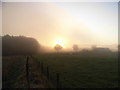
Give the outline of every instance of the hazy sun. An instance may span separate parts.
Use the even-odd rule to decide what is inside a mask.
[[[54,45],[54,46],[58,44],[64,48],[65,46],[65,40],[62,38],[56,38],[53,45]]]

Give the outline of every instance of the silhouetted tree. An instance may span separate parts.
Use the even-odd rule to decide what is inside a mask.
[[[22,36],[14,36],[6,35],[2,37],[2,55],[29,55],[38,53],[40,50],[40,46],[38,42],[33,38]]]
[[[55,48],[56,51],[60,51],[63,47],[61,45],[57,44],[56,44],[54,48]]]
[[[79,48],[77,44],[75,44],[74,46],[73,44],[73,49],[75,52],[79,50]]]

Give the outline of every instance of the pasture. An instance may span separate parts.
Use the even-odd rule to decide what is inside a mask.
[[[118,60],[117,53],[103,54],[103,55],[101,54],[93,55],[89,53],[83,54],[70,54],[66,53],[66,54],[59,53],[55,54],[56,53],[53,53],[49,54],[44,54],[38,55],[34,58],[40,62],[44,63],[44,70],[46,73],[46,69],[47,65],[49,67],[50,77],[51,81],[55,84],[56,84],[56,73],[59,73],[60,75],[60,87],[63,88],[113,88],[118,87]]]
[[[26,74],[26,56],[4,56],[2,62],[2,86],[3,90],[5,88],[28,88],[28,85]],[[29,85],[30,87],[29,88],[48,88],[52,87],[45,76],[41,73],[41,71],[37,62],[31,58],[29,58],[28,69],[28,71],[29,75],[28,73]]]

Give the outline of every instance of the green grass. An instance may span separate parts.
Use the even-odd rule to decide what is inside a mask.
[[[22,85],[27,83],[25,81],[25,65],[26,61],[25,63],[25,57],[19,56],[12,56],[10,57],[3,57],[2,64],[2,71],[3,69],[2,73],[3,71],[2,76],[2,87],[5,88],[21,88],[19,87],[24,88],[28,85]],[[24,81],[25,83],[23,83]]]
[[[2,74],[2,86],[3,90],[5,88],[28,88],[27,80],[26,75],[26,56],[4,56],[2,62],[2,69],[3,73]],[[29,58],[29,76],[30,84],[30,88],[52,88],[53,86],[47,79],[47,77],[41,73],[39,65],[40,64],[31,58]]]
[[[52,80],[55,84],[56,76],[57,71],[59,74],[60,72],[60,83],[61,87],[68,88],[79,88],[83,87],[90,88],[96,87],[98,88],[109,87],[109,88],[113,87],[118,87],[118,62],[117,55],[107,56],[94,56],[88,55],[88,56],[77,54],[79,55],[61,54],[42,54],[42,55],[35,56],[37,60],[44,63],[44,67],[45,69],[48,65],[49,66],[51,78],[51,82]]]

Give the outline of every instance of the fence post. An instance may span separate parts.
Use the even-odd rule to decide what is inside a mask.
[[[39,62],[39,67],[41,67],[41,62]]]
[[[60,76],[59,78],[59,73],[57,73],[57,88],[59,88],[59,80]]]
[[[41,64],[41,71],[43,74],[43,61]]]
[[[28,88],[30,88],[29,75],[29,61],[28,63],[29,57],[27,55],[26,64],[26,78],[27,80]]]
[[[47,66],[47,75],[49,81],[49,68]]]

